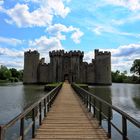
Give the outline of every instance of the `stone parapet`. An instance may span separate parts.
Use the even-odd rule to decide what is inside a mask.
[[[53,51],[49,52],[49,56],[51,57],[56,56],[68,56],[69,57],[74,56],[78,56],[83,57],[84,56],[84,52],[78,51],[80,50],[76,51],[77,50],[67,52],[66,50],[66,52],[63,50],[56,50],[58,51]]]

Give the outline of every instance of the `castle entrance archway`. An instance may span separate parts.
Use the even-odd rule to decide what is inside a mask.
[[[64,81],[69,81],[69,76],[70,75],[66,74],[64,76]]]

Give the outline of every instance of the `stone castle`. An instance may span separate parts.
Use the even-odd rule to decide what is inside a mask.
[[[63,50],[58,50],[60,51],[55,51],[49,52],[50,59],[50,63],[46,64],[44,58],[40,59],[40,54],[36,51],[28,51],[24,53],[24,75],[23,80],[24,84],[45,83],[63,82],[65,80],[69,80],[69,82],[83,83],[92,84],[97,84],[110,85],[112,84],[111,75],[111,53],[109,52],[102,52],[98,50],[95,50],[95,59],[92,59],[92,61],[89,65],[87,62],[83,62],[84,52],[78,51],[74,51],[66,52]]]

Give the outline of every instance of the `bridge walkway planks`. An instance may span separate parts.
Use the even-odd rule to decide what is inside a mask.
[[[43,120],[42,124],[40,127],[37,131],[36,136],[33,140],[106,140],[108,139],[104,130],[99,127],[98,124],[97,120],[91,117],[90,115],[82,104],[79,98],[74,92],[75,91],[71,88],[70,84],[65,82],[62,87],[50,111],[50,112],[47,113],[47,117]]]

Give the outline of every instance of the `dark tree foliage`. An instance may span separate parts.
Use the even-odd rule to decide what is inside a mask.
[[[1,65],[0,70],[0,79],[2,80],[6,80],[10,78],[11,77],[11,73],[6,66]]]
[[[130,76],[127,75],[127,71],[125,71],[121,73],[121,72],[117,70],[118,71],[112,72],[112,82],[119,83],[139,83],[140,82],[139,77],[134,75]]]
[[[14,82],[22,81],[23,77],[23,70],[19,70],[19,71],[14,68],[9,69],[5,66],[1,65],[0,68],[0,80],[5,80],[9,81]]]
[[[140,78],[140,59],[135,59],[137,60],[134,60],[133,64],[130,70],[130,72],[134,73],[138,75]]]
[[[112,82],[123,83],[125,82],[127,78],[126,74],[128,73],[125,71],[122,73],[118,70],[115,71],[117,72],[112,72]]]
[[[19,71],[18,71],[14,68],[10,68],[12,69],[8,69],[11,71],[12,77],[19,77],[19,73],[20,75]]]

